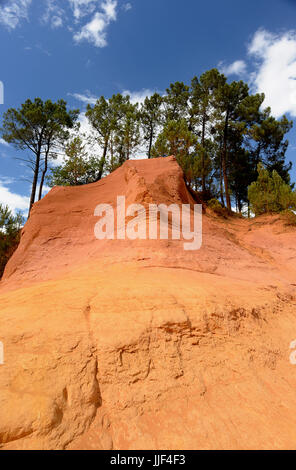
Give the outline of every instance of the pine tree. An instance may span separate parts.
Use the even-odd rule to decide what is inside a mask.
[[[162,132],[158,137],[154,146],[152,149],[152,154],[154,157],[174,155],[185,173],[187,180],[190,181],[194,176],[194,159],[193,157],[197,141],[196,137],[189,129],[185,119],[181,119],[180,121],[169,121],[165,126]]]
[[[96,179],[97,181],[101,179],[105,170],[114,168],[130,158],[131,154],[139,144],[140,140],[139,120],[138,105],[133,105],[130,101],[130,97],[119,94],[112,96],[108,101],[102,96],[93,107],[88,104],[86,115],[92,127],[96,132],[96,142],[102,147],[102,154],[99,160],[99,171]]]
[[[44,166],[41,179],[39,193],[39,200],[42,195],[42,189],[46,172],[48,167],[48,159],[51,154],[55,156],[57,148],[63,144],[69,136],[68,130],[73,128],[78,116],[78,110],[67,111],[65,100],[60,100],[53,104],[50,100],[43,102],[40,98],[36,98],[34,101],[28,100],[18,109],[10,108],[4,113],[3,120],[3,126],[0,132],[2,137],[5,141],[14,145],[17,149],[24,150],[29,150],[33,156],[25,160],[28,165],[33,171],[33,178],[30,201],[29,214],[35,201],[37,187],[42,158],[44,158]]]
[[[164,125],[170,121],[178,121],[182,119],[187,119],[188,115],[189,87],[182,82],[176,82],[172,84],[171,83],[169,88],[166,89],[166,94],[163,99],[164,105]]]
[[[221,151],[220,155],[221,159],[221,178],[223,178],[225,197],[228,211],[231,211],[231,205],[229,181],[230,148],[230,144],[233,140],[235,134],[238,136],[244,130],[245,124],[242,120],[240,114],[240,107],[242,103],[248,96],[248,85],[241,81],[237,82],[233,81],[231,84],[225,83],[216,90],[214,103],[215,111],[215,125],[218,137],[221,143]],[[235,129],[237,133],[231,131]]]
[[[199,165],[201,180],[202,191],[205,192],[206,188],[206,179],[209,167],[209,158],[207,154],[207,145],[206,140],[211,137],[213,118],[213,102],[215,93],[219,87],[225,84],[226,79],[223,75],[219,73],[217,69],[213,69],[202,74],[200,78],[194,77],[191,83],[190,95],[189,120],[189,129],[195,133],[200,139],[200,144],[198,150],[200,165]]]
[[[271,108],[267,108],[261,112],[259,112],[256,120],[248,130],[247,135],[247,146],[250,150],[251,156],[253,163],[254,173],[256,172],[257,166],[261,161],[269,171],[276,170],[279,175],[288,183],[290,183],[290,179],[289,172],[292,166],[290,161],[287,165],[285,162],[285,155],[289,143],[285,136],[292,127],[293,123],[284,116],[279,120],[276,120],[271,114]]]
[[[271,175],[261,162],[258,165],[258,179],[249,186],[248,191],[248,195],[250,203],[250,207],[256,216],[266,213],[277,213],[286,210],[296,208],[296,193],[291,189],[290,185],[286,183],[274,169]]]
[[[140,113],[141,125],[143,132],[144,136],[144,140],[148,143],[148,153],[147,151],[148,158],[151,158],[151,151],[157,131],[157,130],[161,123],[163,98],[157,93],[154,93],[150,98],[146,97],[144,102],[141,107]]]
[[[126,96],[121,108],[121,118],[117,119],[117,124],[113,130],[113,152],[117,161],[117,165],[122,165],[127,159],[128,161],[135,150],[136,150],[140,143],[141,138],[140,135],[140,120],[138,108],[138,104],[134,104],[130,103],[130,97]]]
[[[97,173],[99,169],[99,162],[93,157],[89,157],[86,151],[85,146],[78,135],[67,144],[65,151],[65,156],[62,165],[60,165],[51,169],[51,173],[47,180],[50,187],[57,186],[72,186],[90,183],[95,181]]]

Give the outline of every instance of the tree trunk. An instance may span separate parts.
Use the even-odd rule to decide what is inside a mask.
[[[225,191],[226,201],[227,208],[230,213],[231,209],[231,203],[230,199],[228,183],[227,168],[227,147],[228,127],[229,113],[227,110],[226,114],[224,132],[223,148],[222,157],[222,166],[224,182],[224,187]]]
[[[204,193],[206,188],[205,175],[205,135],[205,131],[206,117],[204,112],[203,116],[202,129],[202,190]]]
[[[239,198],[238,201],[238,208],[240,214],[242,211],[242,202]]]
[[[223,179],[222,162],[222,152],[220,155],[220,191],[221,203],[224,208],[225,206],[225,204],[223,194]]]
[[[229,193],[228,182],[227,169],[226,160],[225,151],[223,151],[222,164],[223,173],[224,187],[226,199],[226,205],[229,212],[231,211],[231,203]]]
[[[149,160],[151,157],[151,152],[153,140],[153,130],[151,129],[149,141],[148,157]]]
[[[42,196],[42,192],[45,176],[47,172],[48,166],[48,150],[45,155],[44,168],[42,173],[41,182],[40,180],[39,193],[38,200],[41,200]]]
[[[104,148],[103,155],[100,161],[101,165],[99,170],[98,175],[95,181],[97,182],[98,181],[102,178],[103,173],[106,160],[106,158],[108,147],[109,138],[108,138],[105,143]]]
[[[41,154],[41,150],[39,147],[36,155],[35,165],[34,174],[32,185],[30,200],[28,215],[28,219],[29,218],[32,207],[35,201],[36,192],[38,180],[39,173],[40,159]]]

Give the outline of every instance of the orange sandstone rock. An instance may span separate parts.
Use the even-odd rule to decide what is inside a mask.
[[[193,196],[187,190],[181,170],[173,157],[161,159],[130,161],[99,182],[79,187],[53,188],[45,198],[34,205],[31,217],[24,227],[20,245],[7,266],[0,287],[0,339],[4,346],[4,364],[0,366],[0,442],[3,449],[277,449],[296,448],[296,367],[289,362],[290,344],[296,337],[296,306],[295,229],[284,225],[280,218],[268,216],[248,221],[237,218],[220,219],[208,210],[203,217],[203,245],[199,251],[184,252],[182,240],[96,240],[94,236],[94,208],[100,203],[116,204],[117,195],[125,195],[127,204],[136,203],[194,204]]]

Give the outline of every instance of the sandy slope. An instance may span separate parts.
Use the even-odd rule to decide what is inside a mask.
[[[34,207],[32,215],[25,227],[20,246],[7,266],[0,290],[0,337],[5,349],[5,364],[0,366],[0,440],[4,449],[24,448],[137,449],[145,448],[178,449],[296,448],[296,367],[289,363],[290,342],[296,338],[296,306],[295,229],[285,226],[278,217],[264,217],[250,221],[235,218],[219,219],[208,211],[203,217],[203,246],[198,252],[184,252],[183,241],[162,240],[148,241],[99,241],[94,238],[94,209],[99,202],[115,204],[117,195],[125,195],[129,203],[195,203],[186,188],[181,171],[174,158],[131,161],[98,183],[76,188],[55,188]]]

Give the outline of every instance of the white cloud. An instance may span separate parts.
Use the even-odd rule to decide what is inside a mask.
[[[9,209],[15,214],[18,211],[24,211],[28,210],[29,204],[29,197],[20,195],[11,191],[6,185],[13,183],[13,179],[8,178],[4,177],[0,177],[0,203],[4,205],[8,205]]]
[[[115,21],[116,19],[116,13],[117,1],[113,0],[106,0],[102,3],[101,7],[106,17],[109,21]]]
[[[61,17],[57,16],[53,16],[52,19],[52,20],[51,24],[53,28],[57,28],[62,26],[63,25],[63,21]]]
[[[57,4],[57,0],[46,0],[47,6],[46,5],[46,10],[41,20],[43,23],[50,24],[53,29],[63,26],[63,18],[65,14],[64,10]]]
[[[275,37],[273,34],[265,30],[261,29],[255,33],[255,34],[248,48],[248,53],[256,55],[260,57],[262,55],[263,51],[265,51]]]
[[[42,196],[44,197],[52,188],[46,185],[43,185],[42,192]]]
[[[242,60],[238,60],[227,66],[222,63],[221,62],[218,66],[221,70],[221,72],[227,76],[228,75],[242,75],[246,73],[247,66],[245,62]]]
[[[79,136],[85,146],[85,149],[88,155],[101,156],[102,150],[96,141],[95,137],[95,133],[93,129],[83,111],[78,115],[78,122],[80,125],[79,132]],[[51,162],[54,167],[64,164],[64,159],[66,156],[63,151],[59,153],[56,159]],[[77,136],[77,132],[75,131],[71,134],[70,139]]]
[[[248,54],[256,60],[256,70],[252,75],[252,85],[255,92],[265,93],[265,106],[270,106],[275,117],[279,117],[286,113],[290,113],[291,116],[296,116],[296,31],[292,31],[280,34],[274,34],[262,29],[256,32],[248,48]]]
[[[132,104],[141,103],[139,104],[143,103],[146,97],[150,97],[156,92],[150,89],[141,89],[143,90],[135,91],[123,90],[121,95],[125,96],[129,95],[130,96],[130,100]],[[68,95],[73,97],[79,101],[86,104],[90,104],[93,105],[97,103],[98,97],[92,94],[87,90],[85,93],[68,93]],[[0,142],[1,144],[1,139]]]
[[[45,8],[40,20],[44,24],[48,25],[54,29],[64,26],[69,31],[73,32],[73,38],[76,43],[86,41],[95,46],[101,48],[107,46],[107,29],[111,22],[117,20],[117,12],[118,0],[62,0],[43,0]],[[0,22],[10,30],[14,29],[19,25],[21,21],[28,18],[29,8],[33,0],[0,0]],[[129,2],[121,6],[127,11],[132,7]],[[70,15],[67,11],[66,6],[70,7]],[[33,3],[36,4],[37,0]]]
[[[78,121],[80,124],[80,133],[82,134],[89,135],[94,133],[93,129],[89,122],[88,118],[86,117],[84,112],[82,112],[79,114]]]
[[[68,0],[73,11],[73,14],[76,20],[78,20],[84,16],[88,15],[93,13],[96,7],[97,1],[93,0]]]
[[[86,104],[89,104],[94,105],[96,102],[98,98],[97,97],[92,95],[89,93],[85,94],[75,93],[68,93],[68,95],[73,97],[77,100],[82,102]]]
[[[127,12],[128,11],[132,9],[132,4],[128,2],[129,3],[126,3],[122,6],[123,10]]]
[[[0,22],[9,29],[15,29],[18,25],[23,19],[28,19],[28,10],[32,0],[15,0],[11,1],[6,1],[3,6],[0,6]]]
[[[2,138],[0,138],[0,144],[4,145],[5,146],[9,146],[9,144]]]
[[[75,41],[78,42],[85,40],[93,44],[97,47],[101,48],[107,46],[106,35],[106,31],[107,23],[102,13],[96,12],[92,19],[92,20],[83,27],[80,32],[76,33],[74,36]]]
[[[128,95],[130,96],[130,100],[132,104],[141,103],[139,104],[143,103],[146,97],[151,97],[154,93],[155,92],[149,89],[143,89],[139,91],[133,91],[125,90],[122,92],[123,96],[127,96]]]
[[[48,55],[46,56],[51,56],[51,52],[50,52],[46,49],[44,48],[42,44],[38,43],[40,44],[37,44],[35,45],[36,49],[37,49],[44,54]]]
[[[95,12],[91,20],[86,24],[82,27],[80,31],[74,34],[74,39],[76,42],[87,41],[92,44],[96,46],[101,48],[107,46],[106,31],[111,21],[116,21],[116,14],[117,0],[105,0],[101,5],[101,12]]]
[[[5,185],[9,185],[15,183],[15,181],[16,181],[14,177],[6,176],[1,176],[0,174],[0,183]]]
[[[94,130],[84,112],[81,112],[78,118],[78,122],[80,123],[80,135],[82,139],[84,144],[88,155],[96,156],[97,157],[101,157],[103,148],[99,144],[96,138],[97,134]]]

